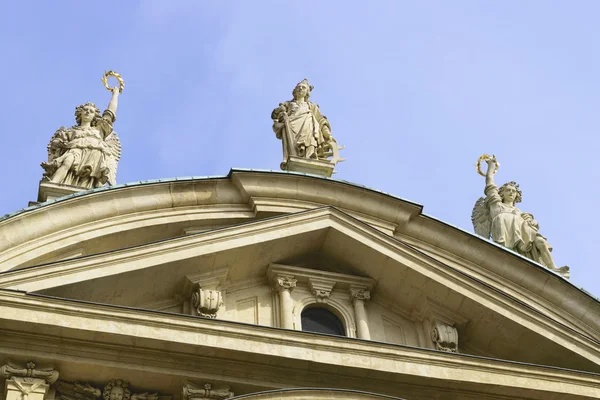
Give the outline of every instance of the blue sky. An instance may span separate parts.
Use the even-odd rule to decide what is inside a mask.
[[[121,183],[147,179],[181,176],[226,174],[231,167],[278,169],[282,146],[271,131],[270,112],[280,101],[289,99],[296,83],[306,77],[315,87],[311,97],[331,122],[333,135],[347,147],[343,152],[348,161],[339,165],[337,178],[369,186],[423,204],[425,213],[471,231],[470,212],[485,183],[472,166],[482,152],[495,153],[501,164],[497,182],[518,181],[524,194],[520,209],[533,213],[553,247],[556,264],[571,266],[572,282],[600,297],[599,267],[595,253],[600,225],[597,179],[600,123],[600,63],[598,18],[600,1],[372,1],[206,1],[147,0],[90,2],[72,1],[43,2],[17,1],[3,3],[3,22],[0,26],[2,93],[0,99],[3,164],[0,175],[4,188],[0,203],[0,215],[25,207],[36,195],[48,141],[57,127],[74,124],[74,107],[89,100],[105,108],[110,96],[99,81],[104,70],[120,71],[127,85],[120,101],[116,125],[124,149],[117,180]]]

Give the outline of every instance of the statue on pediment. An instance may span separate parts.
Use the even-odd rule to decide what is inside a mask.
[[[478,171],[487,178],[484,192],[487,197],[478,199],[473,209],[472,220],[476,234],[488,239],[491,237],[493,241],[518,253],[538,263],[568,279],[570,275],[568,266],[556,267],[551,254],[552,248],[545,237],[539,231],[539,225],[532,214],[521,211],[514,205],[522,201],[522,193],[517,182],[508,182],[498,188],[494,181],[494,175],[498,168],[499,164],[494,156],[483,155],[478,162]],[[479,163],[484,160],[489,166],[484,175],[479,168]]]
[[[292,92],[293,99],[283,102],[272,112],[273,128],[277,138],[282,140],[283,146],[283,161],[280,168],[286,171],[291,156],[307,160],[320,160],[334,165],[343,160],[339,156],[339,152],[342,148],[331,134],[331,127],[327,118],[322,114],[318,105],[309,101],[310,95],[314,87],[305,79],[298,83]]]
[[[103,79],[108,90],[113,93],[107,109],[101,113],[94,103],[89,102],[76,107],[75,112],[76,125],[69,128],[61,127],[53,135],[48,146],[48,161],[40,163],[44,170],[43,180],[58,184],[68,185],[87,189],[91,189],[104,186],[107,182],[110,186],[116,184],[117,165],[121,155],[121,146],[119,138],[113,128],[116,116],[118,97],[123,88],[123,83],[119,74],[109,71]],[[121,85],[111,88],[105,83],[109,74],[118,78]]]

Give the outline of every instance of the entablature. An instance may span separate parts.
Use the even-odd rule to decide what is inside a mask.
[[[0,330],[4,339],[1,347],[3,354],[23,354],[55,363],[57,367],[71,363],[80,366],[79,370],[94,367],[96,380],[102,380],[106,374],[124,373],[123,379],[139,375],[141,370],[147,377],[164,375],[171,378],[151,380],[157,383],[223,377],[231,384],[263,386],[270,387],[296,385],[298,378],[308,386],[328,377],[345,376],[344,384],[347,389],[372,390],[373,384],[383,390],[397,390],[421,385],[475,392],[485,395],[501,394],[508,397],[535,399],[594,399],[600,397],[600,375],[590,373],[504,361],[397,345],[264,327],[196,317],[71,301],[2,290],[0,294]],[[165,393],[174,393],[173,387],[153,387]]]

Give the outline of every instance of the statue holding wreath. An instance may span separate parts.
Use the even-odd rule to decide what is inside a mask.
[[[534,218],[532,214],[521,211],[514,205],[522,200],[522,194],[517,183],[509,182],[498,188],[494,181],[494,175],[499,165],[495,157],[484,154],[479,160],[477,166],[478,172],[486,178],[485,195],[477,200],[472,213],[472,221],[477,234],[487,239],[491,237],[493,241],[543,265],[547,268],[558,273],[568,279],[570,275],[568,266],[557,268],[551,255],[552,248],[545,237],[540,234],[538,222]],[[489,165],[485,174],[480,170],[480,164],[483,160]]]
[[[117,166],[121,153],[120,141],[112,126],[115,121],[119,94],[122,92],[124,85],[123,81],[118,73],[110,71],[103,76],[103,82],[107,89],[113,93],[107,108],[103,113],[90,101],[75,108],[75,119],[77,124],[69,128],[62,127],[57,130],[51,139],[48,148],[48,161],[40,163],[44,170],[43,179],[54,183],[74,186],[86,189],[101,187],[107,184],[116,185],[116,178]],[[109,75],[118,79],[120,86],[110,88],[107,81]]]

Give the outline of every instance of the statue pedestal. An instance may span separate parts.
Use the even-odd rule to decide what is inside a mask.
[[[68,185],[58,184],[47,181],[41,181],[39,187],[37,203],[40,203],[56,199],[56,198],[66,196],[78,192],[88,190],[88,189]]]
[[[293,156],[289,156],[286,163],[282,163],[282,169],[287,171],[307,173],[309,174],[327,177],[331,177],[334,172],[335,164],[328,161],[313,159],[309,159]]]

